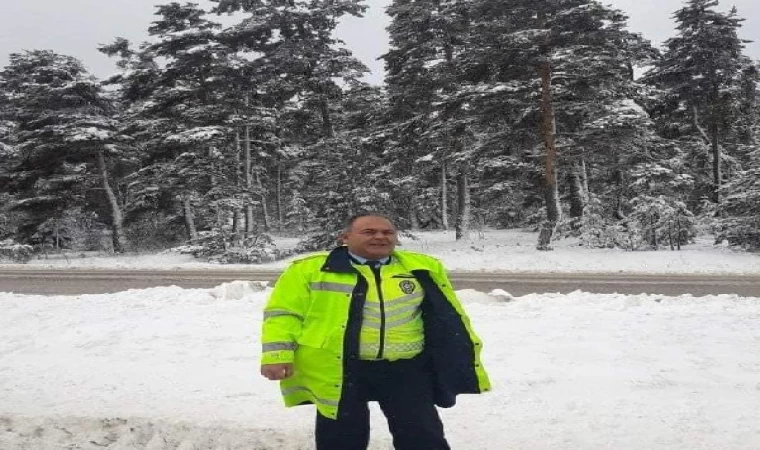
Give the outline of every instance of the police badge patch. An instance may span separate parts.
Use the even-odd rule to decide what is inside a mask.
[[[408,280],[404,280],[399,283],[400,288],[405,294],[409,294],[413,293],[416,288],[416,286],[413,282]]]

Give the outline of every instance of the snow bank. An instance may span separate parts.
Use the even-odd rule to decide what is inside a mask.
[[[452,447],[467,450],[520,449],[653,449],[682,450],[698,448],[758,449],[760,407],[760,299],[733,296],[681,297],[573,294],[514,297],[502,291],[488,294],[470,290],[458,292],[485,342],[484,356],[495,390],[483,396],[462,396],[456,408],[441,411]],[[312,407],[283,408],[276,386],[258,375],[260,315],[267,292],[260,283],[238,282],[209,289],[154,288],[113,294],[51,297],[0,294],[0,433],[0,448],[185,449],[250,448],[290,450],[311,448]],[[373,406],[373,449],[392,449],[382,414]]]

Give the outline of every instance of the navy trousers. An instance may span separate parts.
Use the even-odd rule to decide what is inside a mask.
[[[343,397],[340,402],[338,420],[328,419],[317,412],[316,427],[316,450],[366,450],[369,442],[370,431],[368,401],[377,401],[387,419],[395,450],[451,450],[444,436],[443,425],[434,404],[432,378],[421,355],[413,359],[394,361],[356,361],[346,376]]]

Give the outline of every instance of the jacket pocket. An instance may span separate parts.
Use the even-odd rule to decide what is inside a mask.
[[[327,336],[322,330],[316,329],[307,329],[302,331],[301,335],[296,340],[300,347],[300,345],[316,348],[322,348],[325,344],[327,340]]]

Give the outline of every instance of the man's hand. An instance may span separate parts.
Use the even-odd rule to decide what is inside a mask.
[[[282,380],[288,378],[292,376],[294,372],[293,363],[283,363],[281,364],[263,364],[261,367],[261,374],[268,379],[273,381],[278,380]]]

